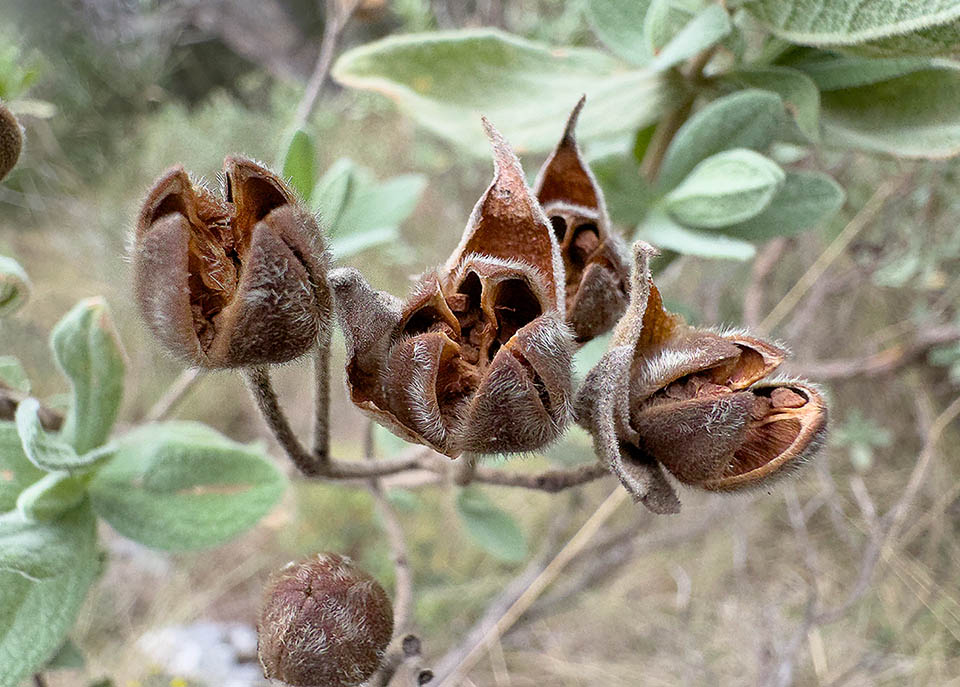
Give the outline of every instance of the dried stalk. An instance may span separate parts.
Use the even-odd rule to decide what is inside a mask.
[[[332,480],[364,480],[412,471],[426,471],[438,477],[415,486],[443,480],[451,462],[437,457],[423,447],[414,447],[410,453],[390,460],[364,462],[330,459],[321,462],[301,444],[292,429],[273,388],[267,367],[244,369],[244,377],[257,407],[280,446],[298,469],[304,476]],[[499,485],[555,492],[593,481],[609,473],[600,464],[568,470],[553,470],[538,474],[512,473],[478,466],[472,481]]]
[[[168,417],[179,405],[193,389],[202,377],[204,373],[198,368],[189,368],[182,371],[180,375],[171,383],[157,401],[144,416],[143,421],[147,423],[160,421]]]

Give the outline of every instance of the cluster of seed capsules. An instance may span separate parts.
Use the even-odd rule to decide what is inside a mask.
[[[821,444],[828,412],[818,388],[801,380],[768,379],[788,354],[783,347],[736,330],[708,330],[693,327],[665,309],[648,266],[656,250],[642,241],[629,250],[611,226],[601,189],[578,149],[574,134],[582,99],[530,189],[515,153],[487,120],[483,122],[494,152],[494,179],[474,208],[458,246],[443,267],[421,274],[406,300],[373,289],[356,268],[332,268],[319,225],[281,178],[257,163],[238,157],[226,158],[219,195],[193,180],[180,166],[169,170],[152,188],[137,220],[134,256],[136,297],[147,324],[166,347],[195,366],[222,368],[283,363],[303,355],[338,320],[347,340],[346,382],[351,400],[365,413],[402,438],[454,458],[462,454],[504,454],[536,451],[560,437],[571,417],[593,435],[597,454],[636,500],[657,513],[676,512],[681,505],[664,469],[681,483],[719,492],[765,485],[799,466]],[[612,330],[611,347],[574,393],[572,357],[579,346]]]

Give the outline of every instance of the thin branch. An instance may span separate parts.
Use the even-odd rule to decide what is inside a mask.
[[[650,555],[680,546],[713,530],[727,525],[749,506],[749,502],[745,500],[733,505],[718,501],[704,509],[696,519],[680,521],[671,527],[659,527],[651,531],[646,531],[634,521],[624,529],[598,540],[581,554],[584,566],[577,576],[553,592],[540,598],[525,616],[525,622],[541,616],[549,609],[553,609],[569,600],[577,599],[582,592],[592,588],[601,581],[611,579],[619,569],[642,556]]]
[[[788,243],[785,238],[781,237],[770,241],[763,247],[753,263],[751,269],[751,279],[744,293],[743,306],[743,318],[746,325],[751,328],[756,328],[760,321],[766,295],[766,280],[775,267],[786,248]]]
[[[605,477],[611,474],[606,466],[598,462],[566,470],[550,470],[539,473],[521,473],[509,472],[493,468],[478,466],[473,477],[474,481],[482,483],[523,488],[551,493],[555,493]]]
[[[810,288],[826,271],[861,231],[872,223],[890,197],[896,193],[910,177],[901,177],[883,183],[828,247],[820,255],[807,271],[794,285],[759,325],[758,329],[762,332],[768,332],[775,328],[805,295]]]
[[[884,515],[885,527],[881,526],[882,533],[872,537],[864,553],[856,583],[847,596],[837,607],[818,613],[815,619],[817,625],[830,624],[840,619],[867,591],[875,569],[880,560],[886,546],[897,537],[905,517],[927,474],[929,466],[935,454],[936,447],[944,430],[960,415],[960,397],[958,397],[931,422],[922,422],[923,412],[920,408],[921,424],[927,426],[924,443],[908,482],[896,504]]]
[[[931,349],[960,341],[960,326],[952,325],[943,325],[918,331],[911,342],[891,346],[873,354],[857,357],[824,361],[799,362],[789,365],[791,371],[819,380],[846,379],[863,376],[874,376],[892,373],[923,358]]]
[[[652,138],[645,152],[640,165],[640,173],[647,182],[651,183],[656,180],[670,144],[678,131],[687,120],[692,110],[695,98],[696,89],[692,89],[677,105],[669,109],[657,125]],[[683,76],[690,82],[699,82],[703,77],[703,71],[716,52],[717,46],[712,46],[692,58],[688,63],[683,71]]]
[[[558,516],[551,521],[539,552],[515,578],[505,586],[501,593],[488,603],[485,611],[459,643],[448,651],[435,667],[442,684],[464,660],[474,648],[543,571],[559,550],[566,530],[574,511],[573,507],[560,509]]]
[[[431,670],[424,668],[421,652],[421,640],[415,635],[396,636],[388,649],[387,654],[381,667],[368,684],[372,687],[419,687],[432,681],[434,675]]]
[[[440,684],[445,685],[453,685],[470,671],[483,654],[513,625],[565,568],[587,545],[593,537],[627,498],[627,492],[618,487],[604,501],[578,531],[542,571],[534,578],[517,599],[469,652]]]
[[[652,138],[644,154],[640,167],[640,173],[648,183],[654,182],[658,175],[668,148],[676,133],[689,117],[693,104],[693,97],[687,97],[681,103],[667,111],[663,119],[657,124]]]
[[[306,475],[318,475],[318,467],[314,458],[302,445],[293,431],[280,405],[270,379],[268,367],[254,367],[243,370],[245,381],[264,419],[281,446],[300,472]]]
[[[302,127],[308,120],[313,110],[329,74],[336,51],[336,48],[343,30],[360,4],[362,0],[345,0],[342,8],[337,0],[327,0],[325,4],[325,26],[318,57],[302,98],[297,108],[294,122],[296,128]]]
[[[370,478],[369,488],[386,534],[393,561],[395,577],[395,588],[393,605],[394,611],[394,636],[402,636],[409,630],[410,620],[413,608],[413,579],[409,564],[408,551],[403,531],[396,513],[390,503],[378,478]],[[373,434],[374,422],[368,419],[364,434],[364,455],[367,461],[375,461],[375,450]]]
[[[313,354],[314,376],[315,384],[314,397],[313,457],[319,469],[329,464],[330,460],[329,437],[330,409],[330,351],[332,334],[328,327],[322,334]]]
[[[476,454],[470,453],[465,453],[455,461],[453,469],[453,483],[460,487],[468,486],[475,478],[478,467],[479,458]]]
[[[143,421],[147,423],[160,421],[169,416],[186,397],[202,377],[202,371],[198,368],[189,368],[182,371],[180,375],[170,384],[161,396],[143,417]]]
[[[409,486],[423,486],[444,480],[451,462],[441,458],[422,447],[413,447],[409,453],[390,460],[365,462],[330,459],[321,462],[300,443],[292,429],[271,383],[269,370],[264,367],[244,369],[244,377],[257,407],[278,443],[300,472],[308,477],[332,480],[365,480],[411,471],[427,471],[427,477],[420,483]],[[598,464],[564,471],[555,470],[537,474],[513,473],[479,466],[473,480],[478,482],[554,492],[580,485],[609,474]]]
[[[35,687],[47,687],[46,681],[42,673],[35,673],[33,676],[33,680]]]

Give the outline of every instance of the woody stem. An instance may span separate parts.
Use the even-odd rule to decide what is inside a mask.
[[[678,131],[687,120],[693,108],[696,90],[692,88],[690,93],[684,96],[681,101],[669,109],[657,125],[652,138],[644,154],[640,167],[641,174],[648,183],[652,183],[656,180],[670,144]],[[697,82],[703,78],[703,70],[715,54],[717,47],[713,46],[698,54],[689,61],[683,73],[687,81]]]
[[[319,474],[319,467],[314,457],[302,445],[294,433],[274,391],[267,367],[251,367],[243,370],[244,379],[254,399],[258,409],[278,442],[301,473],[312,476]]]
[[[328,328],[322,334],[314,353],[314,375],[315,379],[313,453],[314,462],[320,470],[330,464],[329,440],[330,374],[330,350],[332,334]]]

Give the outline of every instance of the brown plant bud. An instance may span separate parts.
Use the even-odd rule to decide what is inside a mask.
[[[664,467],[682,483],[714,491],[730,491],[765,485],[792,472],[821,446],[825,432],[827,413],[822,393],[807,382],[788,380],[761,381],[781,364],[788,353],[780,347],[738,331],[708,331],[687,326],[679,316],[667,312],[650,276],[649,259],[656,252],[648,245],[639,241],[634,248],[635,266],[629,308],[614,332],[611,348],[589,374],[576,400],[577,420],[593,433],[597,450],[632,495],[656,513],[678,512],[680,502],[660,467]]]
[[[563,272],[558,246],[540,207],[527,186],[517,158],[499,134],[483,120],[494,149],[495,173],[493,182],[475,206],[461,241],[443,270],[422,276],[405,302],[371,289],[356,270],[335,270],[330,277],[348,348],[347,383],[353,402],[403,439],[422,443],[454,458],[462,452],[487,453],[521,452],[538,448],[560,435],[569,413],[573,337],[564,321]]]
[[[12,113],[0,101],[0,181],[14,168],[22,149],[23,137],[19,123]]]
[[[350,559],[333,553],[325,553],[297,562],[292,562],[273,575],[267,585],[263,604],[258,621],[258,655],[266,677],[297,687],[352,687],[362,684],[372,676],[382,662],[393,632],[393,613],[391,603],[383,588],[370,575],[356,567]]]
[[[222,198],[192,180],[180,166],[172,168],[158,180],[148,194],[137,221],[133,254],[135,296],[147,325],[167,349],[192,364],[208,368],[225,368],[287,362],[305,353],[331,321],[331,298],[326,280],[328,257],[314,217],[300,206],[290,188],[272,172],[245,158],[227,157],[224,164]]]
[[[570,114],[562,139],[540,170],[533,188],[549,219],[559,245],[565,271],[566,319],[573,329],[577,343],[583,343],[612,329],[625,310],[628,298],[629,271],[626,248],[620,238],[612,229],[602,192],[586,162],[582,158],[573,133],[585,100],[583,96]]]

